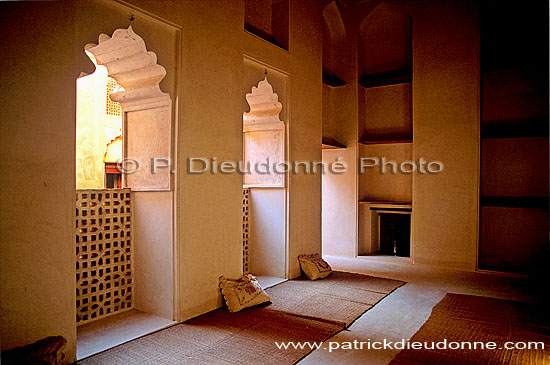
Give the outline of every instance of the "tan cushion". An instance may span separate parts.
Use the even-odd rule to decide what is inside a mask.
[[[266,302],[270,302],[270,297],[267,295],[254,276],[249,274],[238,280],[228,279],[223,276],[219,276],[219,284],[224,298],[230,312],[237,312],[245,308],[254,306]]]
[[[332,270],[329,264],[318,254],[306,255],[299,255],[298,257],[300,264],[302,270],[307,277],[312,280],[316,280],[327,276],[331,274]]]

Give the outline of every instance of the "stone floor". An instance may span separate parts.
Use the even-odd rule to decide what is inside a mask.
[[[526,288],[526,279],[509,277],[492,274],[454,271],[413,265],[406,261],[376,256],[353,258],[330,257],[325,257],[334,270],[353,272],[406,281],[405,285],[396,290],[359,318],[347,329],[326,340],[340,343],[358,341],[397,341],[410,338],[428,318],[433,307],[437,303],[449,292],[493,297],[525,301],[533,300]],[[117,345],[169,326],[176,322],[134,310],[78,327],[77,358],[81,359]],[[335,350],[330,352],[326,349],[319,349],[314,351],[299,363],[304,364],[387,364],[397,354],[398,350]],[[258,276],[261,285],[265,288],[284,281],[284,279]]]
[[[169,327],[177,322],[136,310],[131,310],[86,324],[82,325],[77,328],[77,360],[79,360],[113,347],[148,334]]]
[[[265,289],[280,283],[286,281],[286,279],[284,279],[276,277],[263,276],[259,275],[255,275],[256,279],[257,279],[261,286],[261,287]]]
[[[509,277],[493,274],[464,272],[431,268],[415,265],[392,262],[378,257],[351,258],[331,257],[325,257],[334,270],[353,272],[406,281],[405,285],[396,290],[356,320],[350,327],[327,340],[337,342],[341,345],[346,342],[361,341],[397,341],[410,338],[428,318],[434,305],[438,303],[448,292],[492,297],[524,301],[534,300],[526,288],[526,279]],[[322,348],[314,351],[301,361],[300,364],[388,364],[400,350],[335,350],[331,352]],[[323,347],[328,347],[327,341]]]
[[[165,328],[177,323],[177,322],[136,310],[131,310],[126,312],[107,317],[103,319],[79,326],[77,330],[77,360],[80,360],[108,349],[127,342],[145,335]],[[263,288],[267,288],[287,280],[279,278],[264,276],[255,276]]]

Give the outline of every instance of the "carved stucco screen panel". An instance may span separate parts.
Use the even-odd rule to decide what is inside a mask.
[[[243,192],[243,205],[242,210],[243,214],[242,219],[243,217],[242,224],[243,224],[242,229],[243,257],[243,274],[249,273],[249,235],[250,231],[249,224],[250,209],[249,202],[250,189],[244,187]]]
[[[124,127],[125,139],[124,157],[127,161],[122,167],[126,180],[125,185],[139,191],[165,191],[170,190],[171,124],[171,100],[169,94],[162,92],[159,85],[160,81],[167,75],[164,67],[157,64],[157,57],[155,53],[147,50],[144,40],[140,37],[130,27],[126,29],[118,29],[114,31],[112,37],[104,34],[99,35],[99,44],[89,44],[85,46],[86,51],[92,53],[98,64],[105,66],[110,74],[124,89],[109,95],[112,101],[119,102],[125,115],[125,123]]]
[[[130,189],[115,189],[111,190],[78,190],[76,194],[76,293],[77,323],[81,324],[133,308],[132,242],[131,227],[131,194]]]
[[[250,111],[243,116],[243,137],[245,166],[250,166],[250,173],[244,175],[244,185],[251,187],[284,187],[284,154],[285,124],[278,118],[283,106],[266,78],[259,82],[258,87],[252,86],[252,92],[245,96],[250,107]],[[277,170],[282,173],[274,173],[274,165]]]

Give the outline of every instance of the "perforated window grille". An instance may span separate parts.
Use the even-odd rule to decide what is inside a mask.
[[[132,308],[133,304],[132,246],[131,231],[131,194],[130,189],[115,189],[111,190],[77,190],[76,197],[76,290],[77,323],[81,324]]]
[[[243,252],[243,273],[245,274],[249,272],[249,212],[249,197],[250,189],[243,189],[243,222],[242,230]]]
[[[120,103],[112,101],[109,96],[118,86],[118,85],[115,79],[111,78],[109,78],[109,80],[107,84],[106,95],[106,114],[109,115],[118,116],[122,116],[122,110],[120,104]]]

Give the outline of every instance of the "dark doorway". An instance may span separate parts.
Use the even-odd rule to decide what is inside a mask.
[[[380,254],[406,257],[410,257],[410,224],[411,218],[410,214],[390,213],[379,213],[379,232]]]

